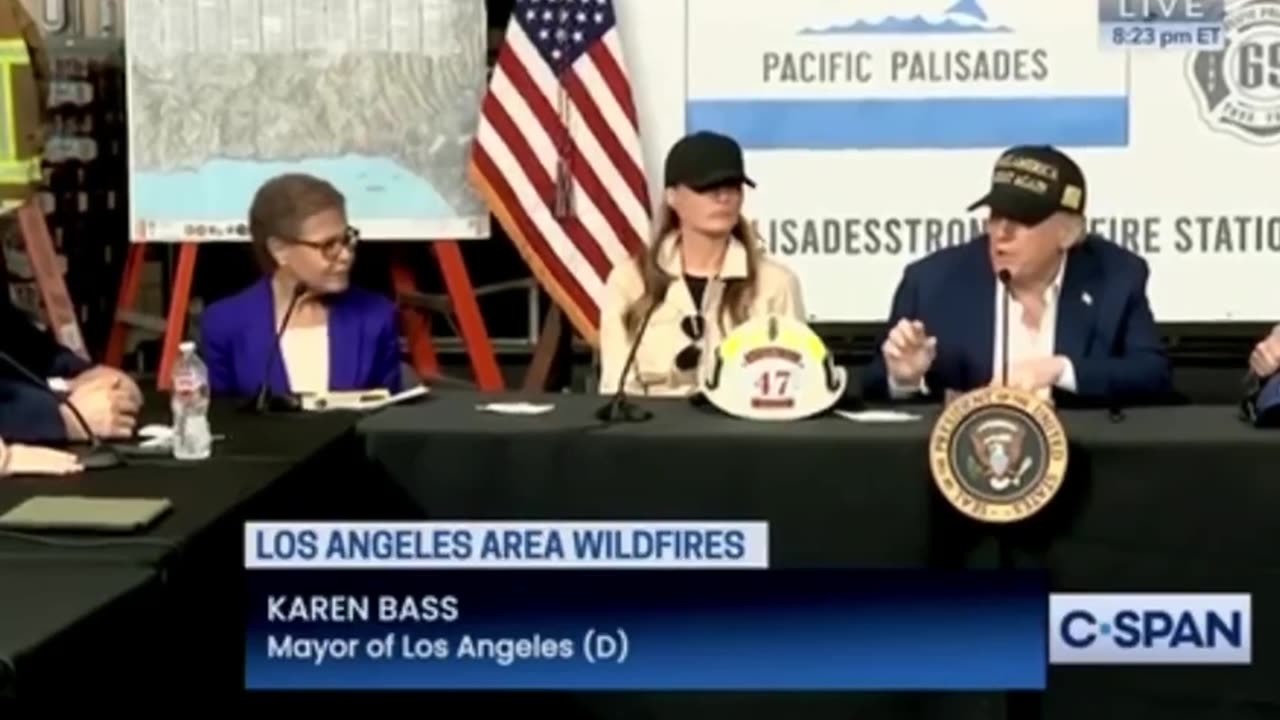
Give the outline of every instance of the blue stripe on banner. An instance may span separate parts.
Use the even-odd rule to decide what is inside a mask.
[[[253,571],[249,572],[250,612],[246,629],[246,687],[256,689],[843,690],[1044,690],[1047,674],[1047,587],[1042,574],[887,572],[847,570],[783,571],[412,571]]]
[[[815,149],[1000,148],[1024,143],[1103,147],[1127,146],[1129,138],[1129,102],[1126,96],[1107,97],[999,98],[800,100],[689,100],[686,106],[688,131],[713,130],[734,136],[746,149]]]

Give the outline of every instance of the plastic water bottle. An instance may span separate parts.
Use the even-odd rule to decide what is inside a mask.
[[[173,457],[182,460],[200,460],[210,457],[212,448],[212,434],[208,416],[210,401],[209,379],[207,367],[197,354],[194,342],[184,342],[179,345],[180,355],[175,364],[172,375]]]

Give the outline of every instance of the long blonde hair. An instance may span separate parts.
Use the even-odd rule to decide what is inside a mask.
[[[645,315],[668,293],[672,278],[660,265],[659,259],[666,237],[679,230],[679,216],[664,202],[658,209],[654,224],[655,231],[648,247],[634,258],[643,280],[644,294],[624,310],[623,321],[628,333],[634,337]],[[752,225],[745,217],[741,216],[730,233],[731,241],[740,242],[746,250],[747,262],[747,277],[726,279],[722,301],[717,319],[723,332],[725,326],[724,320],[727,313],[734,326],[745,321],[754,295],[760,260],[759,242]]]

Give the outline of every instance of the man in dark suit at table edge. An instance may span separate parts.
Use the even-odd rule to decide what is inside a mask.
[[[1009,273],[1009,385],[1051,396],[1058,406],[1114,406],[1162,402],[1173,396],[1170,364],[1146,295],[1149,267],[1142,257],[1087,231],[1084,217],[1086,194],[1083,174],[1075,161],[1049,146],[1018,146],[1005,151],[996,162],[989,193],[968,208],[988,207],[987,232],[966,244],[941,250],[908,265],[895,293],[887,329],[877,355],[864,374],[864,396],[869,399],[940,399],[946,391],[967,392],[1002,380],[1003,270]]]
[[[105,438],[132,435],[142,398],[137,384],[122,371],[101,366],[93,366],[59,344],[32,324],[27,316],[12,304],[6,268],[0,257],[0,349],[37,376],[45,378],[53,390],[64,395],[81,413],[95,434]],[[34,386],[6,363],[0,361],[0,438],[17,443],[47,443],[84,439],[84,432],[71,413],[48,392]],[[11,13],[5,20],[6,35],[19,36],[25,41],[32,66],[37,94],[35,100],[36,118],[20,113],[20,123],[28,130],[37,129],[37,144],[42,145],[48,133],[48,119],[41,111],[48,96],[49,60],[39,27],[23,3],[11,3]],[[7,203],[4,213],[12,213],[12,207]]]
[[[0,349],[36,375],[48,379],[52,390],[65,396],[81,413],[95,434],[103,438],[129,437],[133,433],[142,398],[138,385],[126,374],[114,368],[92,365],[58,343],[48,334],[35,327],[24,313],[12,304],[7,279],[0,279]],[[5,363],[0,362],[0,437],[12,442],[51,443],[86,439],[74,416],[49,393],[35,387]]]

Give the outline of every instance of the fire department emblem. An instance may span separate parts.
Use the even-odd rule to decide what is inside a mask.
[[[715,350],[711,363],[703,368],[700,385],[703,394],[711,403],[730,415],[751,420],[783,421],[803,419],[826,412],[837,402],[845,390],[847,379],[844,369],[838,367],[822,340],[807,324],[789,316],[767,315],[750,320],[729,333]]]

